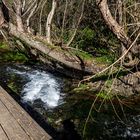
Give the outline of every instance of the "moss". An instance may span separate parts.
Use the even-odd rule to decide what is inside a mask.
[[[0,60],[5,61],[11,61],[20,62],[24,62],[28,60],[28,59],[24,54],[17,52],[6,52],[8,53],[4,53],[0,58]]]
[[[99,92],[97,95],[97,96],[106,100],[110,100],[113,96],[111,93],[103,90],[104,91]]]
[[[86,52],[82,51],[78,50],[80,51],[77,50],[73,50],[72,53],[80,57],[81,59],[86,60],[93,60],[93,56],[90,54]]]
[[[109,64],[113,63],[114,59],[113,57],[108,55],[103,55],[105,56],[97,57],[95,58],[96,62],[100,63],[104,63]]]
[[[79,56],[82,60],[86,62],[87,61],[90,65],[90,63],[101,64],[105,65],[112,64],[114,62],[115,58],[113,55],[104,55],[100,57],[94,57],[90,54],[86,52],[82,51],[74,50],[71,52],[75,55]],[[101,51],[105,51],[107,50],[103,50]]]
[[[33,39],[42,43],[48,47],[48,48],[53,49],[57,49],[62,47],[60,47],[56,46],[52,44],[49,44],[46,40],[42,38],[43,39],[39,38],[41,37],[35,36]],[[26,43],[25,42],[25,44],[26,44]]]
[[[108,100],[112,98],[113,96],[112,91],[111,93],[113,81],[115,79],[107,79],[105,82],[104,86],[103,84],[103,88],[97,95],[97,96],[106,100]]]
[[[80,93],[84,91],[86,91],[90,89],[90,86],[85,84],[80,84],[80,86],[75,88],[74,88],[72,92]]]
[[[111,87],[112,83],[113,85],[113,80],[115,79],[109,79],[106,81],[106,85],[107,87]]]
[[[8,86],[13,92],[17,93],[17,88],[14,83],[15,82],[10,82],[8,85]]]
[[[7,43],[5,42],[0,42],[0,49],[8,49],[9,48]]]

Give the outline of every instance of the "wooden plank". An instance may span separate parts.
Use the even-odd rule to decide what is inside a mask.
[[[10,113],[1,101],[0,102],[0,123],[4,130],[10,140],[31,140],[29,137],[20,126]]]
[[[0,126],[0,140],[9,140],[1,125]]]
[[[35,122],[23,108],[16,102],[15,101],[6,91],[1,88],[3,87],[0,87],[0,98],[5,105],[6,106],[13,116],[18,122],[30,137],[34,140],[50,140],[51,138],[51,136],[50,136]]]

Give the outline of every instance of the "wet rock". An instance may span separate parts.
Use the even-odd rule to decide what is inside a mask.
[[[126,97],[136,94],[140,93],[140,72],[136,72],[136,73],[129,74],[125,76],[123,76],[117,79],[117,81],[116,79],[114,83],[112,92],[116,94],[118,94]]]

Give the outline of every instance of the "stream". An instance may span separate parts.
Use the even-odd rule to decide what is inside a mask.
[[[69,79],[65,78],[61,76],[57,73],[53,74],[43,69],[43,66],[38,66],[34,65],[34,66],[19,64],[0,64],[0,82],[5,84],[15,92],[20,98],[20,102],[26,105],[27,104],[35,109],[45,120],[48,123],[55,128],[55,130],[67,136],[62,136],[60,133],[60,139],[71,139],[76,140],[80,139],[79,135],[82,137],[83,131],[85,124],[86,119],[93,101],[89,100],[85,100],[84,98],[78,99],[81,95],[70,95],[66,92],[70,88]],[[114,107],[109,104],[104,104],[102,108],[101,112],[94,111],[90,114],[91,116],[87,124],[84,137],[81,139],[90,140],[140,140],[140,111],[138,107],[135,110],[134,108],[130,109],[124,107],[122,112],[121,107],[116,106],[116,112],[114,111]]]
[[[12,74],[16,75],[22,79],[25,83],[21,89],[21,102],[28,103],[32,105],[38,100],[43,103],[43,107],[47,110],[48,109],[52,109],[58,106],[63,103],[63,95],[60,90],[61,88],[61,84],[62,84],[58,78],[54,76],[50,73],[45,73],[47,72],[43,71],[35,69],[31,69],[30,67],[20,66],[19,65],[14,68],[8,67],[6,68],[6,72],[8,75],[12,75]],[[22,71],[19,70],[22,68]]]

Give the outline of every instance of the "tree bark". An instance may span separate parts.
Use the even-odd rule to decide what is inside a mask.
[[[4,17],[2,10],[0,5],[0,25],[1,27],[5,20]]]
[[[110,29],[117,37],[125,46],[126,47],[131,44],[131,40],[130,39],[126,34],[123,29],[123,27],[121,27],[118,23],[113,17],[109,9],[107,2],[107,0],[96,0],[96,2],[101,12],[106,24],[107,24]]]
[[[18,29],[20,32],[24,32],[24,27],[23,22],[21,16],[22,4],[20,0],[15,1],[17,2],[15,6],[16,10],[16,21]]]
[[[30,13],[29,14],[29,15],[26,21],[27,29],[28,33],[32,33],[30,25],[30,20],[34,13],[37,7],[37,3],[36,2]]]
[[[54,14],[56,8],[56,4],[57,6],[56,0],[53,0],[52,3],[52,8],[48,16],[46,24],[46,36],[48,43],[52,43],[51,40],[51,25]]]
[[[108,26],[110,29],[116,36],[121,42],[125,48],[126,51],[130,46],[132,43],[131,39],[128,37],[123,28],[113,17],[109,9],[108,5],[107,0],[96,0],[96,4],[97,4],[100,10],[105,22]],[[130,56],[131,53],[131,55],[133,54],[135,58],[139,56],[138,55],[140,52],[139,45],[135,44],[134,45],[128,54]],[[133,61],[133,66],[139,61],[135,61],[133,60],[138,60],[138,57],[137,59],[131,60],[129,60],[131,64],[131,68],[132,67],[132,63]],[[128,66],[129,65],[129,61],[126,65]],[[128,57],[131,58],[132,58],[132,57]]]

